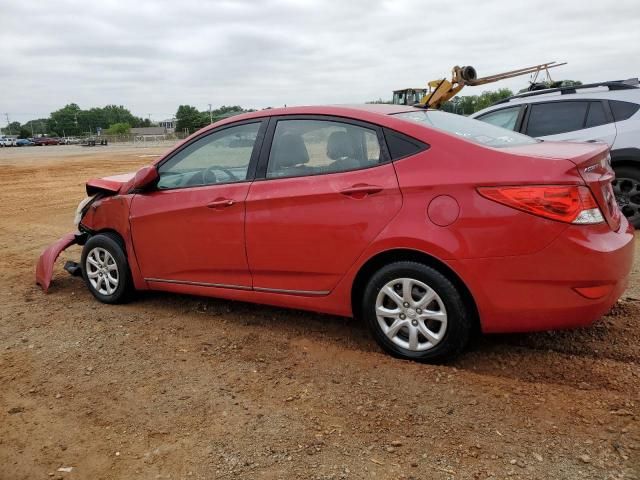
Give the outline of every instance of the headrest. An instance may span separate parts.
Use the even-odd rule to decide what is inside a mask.
[[[349,137],[346,132],[334,132],[329,135],[327,146],[327,156],[333,160],[338,160],[348,158],[353,159],[355,156],[355,150],[350,138]]]
[[[289,132],[275,138],[271,157],[275,159],[277,163],[276,168],[289,167],[302,164],[306,164],[309,160],[309,156],[302,136],[299,134]]]

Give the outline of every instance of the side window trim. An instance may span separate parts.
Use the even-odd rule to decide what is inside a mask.
[[[388,152],[392,162],[395,162],[402,159],[407,158],[430,149],[430,144],[422,141],[398,131],[387,127],[383,127],[384,137],[384,145]],[[418,150],[416,152],[394,158],[388,145],[388,136],[393,135],[400,138],[405,141],[414,145],[415,145]]]
[[[261,149],[263,145],[267,128],[268,119],[262,118],[244,120],[223,125],[219,127],[202,133],[172,152],[160,162],[155,165],[157,171],[165,164],[185,149],[197,142],[209,136],[223,131],[227,129],[244,125],[260,123],[260,125],[252,151],[246,177],[245,179],[240,181],[230,183],[240,183],[251,182],[255,177],[256,169]],[[229,183],[220,183],[212,185],[202,185],[186,186],[163,189],[163,191],[176,190],[208,186],[224,185]]]
[[[378,125],[353,119],[348,117],[343,117],[332,115],[326,115],[316,114],[312,115],[298,114],[293,114],[289,115],[279,115],[270,117],[268,122],[259,156],[255,173],[254,181],[276,180],[286,178],[303,178],[301,177],[289,177],[267,178],[266,176],[270,154],[276,128],[278,121],[295,120],[311,120],[333,122],[344,123],[357,126],[375,131],[380,148],[380,155],[381,159],[379,163],[373,166],[349,171],[362,170],[379,166],[390,162],[391,158],[385,140],[382,127]],[[317,173],[308,176],[328,175],[342,173],[344,172],[330,172],[325,173]]]

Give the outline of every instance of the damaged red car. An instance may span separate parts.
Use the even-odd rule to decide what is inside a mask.
[[[443,112],[393,105],[352,106],[302,107],[266,110],[232,117],[202,129],[139,172],[88,181],[86,198],[77,209],[78,232],[68,234],[43,252],[37,267],[37,281],[46,291],[51,281],[54,261],[62,250],[74,243],[84,245],[80,263],[67,263],[68,271],[82,274],[88,289],[100,302],[117,303],[127,300],[134,291],[153,290],[217,297],[364,318],[381,348],[396,356],[423,361],[442,361],[462,352],[472,332],[517,332],[587,326],[607,312],[626,288],[634,251],[633,230],[617,207],[611,185],[613,174],[606,144],[544,142],[471,119]]]

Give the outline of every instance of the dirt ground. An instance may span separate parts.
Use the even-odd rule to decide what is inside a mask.
[[[632,285],[613,312],[591,328],[569,332],[482,337],[457,362],[447,366],[431,366],[396,360],[381,353],[361,323],[352,320],[233,302],[165,294],[145,294],[126,306],[105,306],[94,300],[79,279],[62,270],[63,260],[79,258],[78,246],[63,253],[57,265],[52,288],[47,296],[34,283],[34,265],[42,248],[73,228],[73,214],[87,178],[130,171],[150,161],[162,148],[60,146],[0,149],[0,479],[280,479],[303,478],[455,479],[514,478],[543,479],[640,479],[640,263],[636,262]]]

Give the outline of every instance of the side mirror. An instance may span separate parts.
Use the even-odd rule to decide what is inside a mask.
[[[159,175],[156,167],[152,165],[141,168],[141,169],[136,172],[133,183],[133,189],[137,191],[141,191],[149,189],[154,187],[157,183],[159,179]]]

